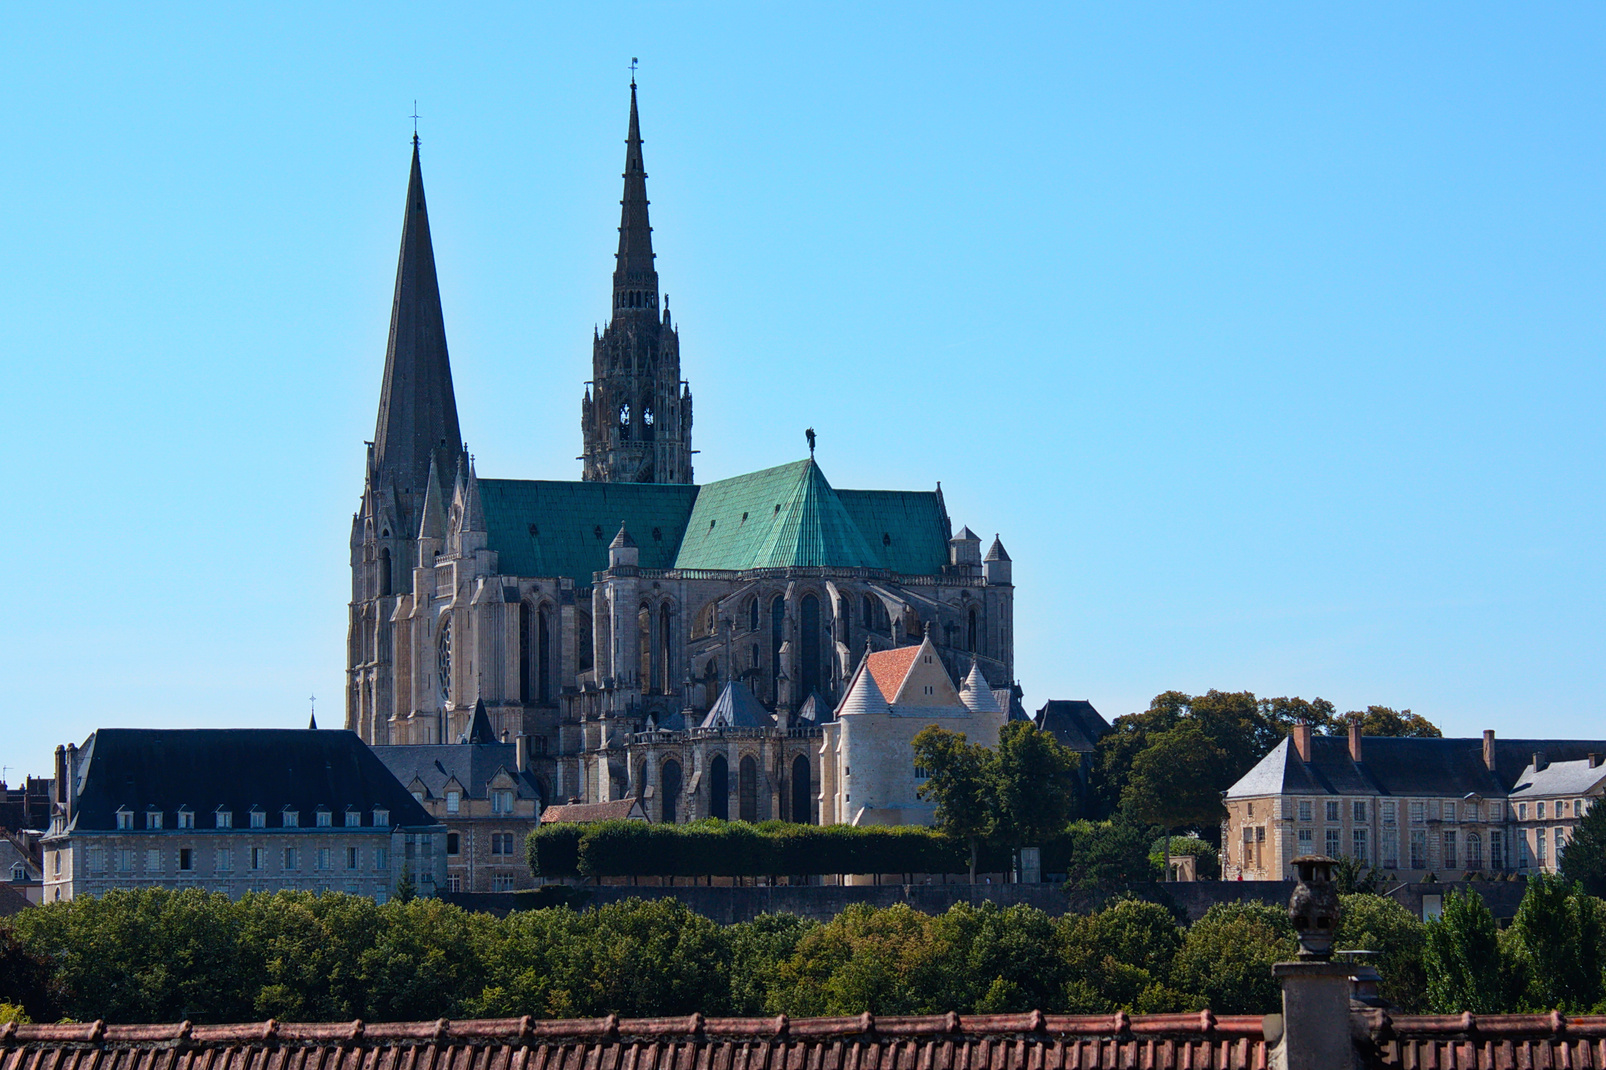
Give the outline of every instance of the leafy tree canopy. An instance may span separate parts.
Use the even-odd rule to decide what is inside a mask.
[[[1569,841],[1560,861],[1560,872],[1567,879],[1578,883],[1588,895],[1606,898],[1606,804],[1594,799]]]

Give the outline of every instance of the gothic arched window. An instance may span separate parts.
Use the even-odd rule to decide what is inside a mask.
[[[866,630],[873,630],[875,618],[873,602],[869,595],[863,595],[862,602],[863,626]]]
[[[450,617],[445,617],[442,622],[438,639],[437,660],[437,669],[439,677],[439,695],[443,702],[449,701],[451,696],[452,648],[452,629]]]
[[[977,652],[978,648],[978,619],[976,610],[973,608],[969,611],[968,618],[968,650],[973,653]]]
[[[755,632],[759,629],[760,623],[760,615],[759,600],[755,597],[750,600],[748,605],[749,631]]]
[[[710,771],[710,799],[709,812],[711,817],[722,820],[729,820],[729,773],[727,759],[722,755],[715,755],[712,761]]]
[[[800,610],[800,687],[794,700],[800,703],[806,700],[813,693],[820,690],[821,682],[820,664],[821,648],[820,603],[814,594],[808,594],[802,600]]]
[[[757,782],[758,774],[756,761],[750,754],[742,758],[739,764],[738,779],[738,816],[741,821],[754,823],[758,820],[757,807]]]
[[[811,789],[811,769],[808,757],[799,753],[792,762],[791,807],[790,819],[797,823],[813,823],[813,793]]]
[[[631,407],[628,403],[622,404],[618,412],[618,424],[622,438],[628,438],[631,424]]]
[[[644,404],[641,410],[641,430],[640,437],[645,441],[652,441],[655,433],[655,420],[653,411],[650,404]]]
[[[682,788],[682,775],[680,763],[672,758],[665,761],[661,769],[660,783],[661,795],[661,823],[674,824],[678,819],[677,806]]]
[[[538,701],[544,705],[552,703],[552,665],[553,659],[552,616],[547,606],[543,606],[538,615],[534,637],[535,641],[536,691]]]
[[[389,548],[381,548],[379,556],[379,595],[382,597],[392,595],[392,578],[391,555]]]

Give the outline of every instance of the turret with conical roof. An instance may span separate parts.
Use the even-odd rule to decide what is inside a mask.
[[[623,193],[610,322],[594,339],[593,376],[582,402],[583,480],[609,482],[690,483],[692,479],[690,435],[692,394],[680,375],[678,340],[665,300],[661,312],[649,214],[636,85],[632,79]]]

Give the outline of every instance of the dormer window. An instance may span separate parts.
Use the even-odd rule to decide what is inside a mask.
[[[317,827],[332,827],[332,812],[328,810],[320,809],[316,812],[316,823]]]
[[[214,814],[216,828],[223,829],[232,828],[232,811],[219,809]]]
[[[133,813],[129,810],[125,808],[120,808],[116,813],[116,827],[120,830],[131,830],[133,827]]]
[[[146,826],[148,830],[160,830],[163,826],[163,815],[162,811],[157,810],[147,811],[146,818]]]
[[[514,792],[510,790],[496,790],[491,793],[492,812],[499,814],[509,814],[513,812],[514,806]]]
[[[178,829],[192,829],[195,827],[194,822],[194,812],[186,808],[178,811]]]
[[[282,826],[288,828],[295,827],[299,827],[299,811],[291,809],[286,809],[282,811]]]
[[[454,790],[448,790],[445,794],[446,808],[447,814],[458,814],[460,811],[461,799],[461,792]]]
[[[376,809],[373,811],[374,817],[373,823],[375,827],[385,827],[389,826],[389,819],[390,815],[388,809]]]
[[[344,814],[344,823],[345,827],[361,827],[361,816],[360,811],[352,810],[347,810]]]
[[[254,807],[250,812],[250,827],[254,829],[265,828],[266,822],[266,816],[265,811]]]

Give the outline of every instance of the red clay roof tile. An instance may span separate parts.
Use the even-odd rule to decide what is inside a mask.
[[[888,650],[871,652],[867,655],[868,669],[887,703],[891,704],[913,664],[920,645],[911,645]]]

